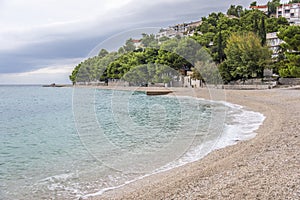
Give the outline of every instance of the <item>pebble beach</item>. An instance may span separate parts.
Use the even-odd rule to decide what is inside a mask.
[[[256,132],[256,137],[250,140],[237,142],[237,144],[213,151],[202,159],[168,171],[156,174],[134,182],[117,189],[108,191],[99,196],[91,197],[88,199],[300,199],[300,97],[300,92],[299,88],[281,88],[269,90],[232,90],[185,88],[172,88],[173,95],[184,96],[190,96],[208,99],[211,99],[212,95],[221,91],[224,92],[226,101],[235,104],[242,105],[245,109],[263,113],[266,118],[264,122]]]

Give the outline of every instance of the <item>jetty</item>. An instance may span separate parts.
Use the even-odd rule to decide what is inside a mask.
[[[67,87],[72,85],[61,84],[58,84],[52,83],[53,84],[46,85],[42,85],[42,87]]]
[[[170,93],[172,93],[172,91],[167,91],[163,90],[165,91],[159,90],[161,91],[157,90],[152,90],[154,91],[146,91],[146,95],[152,95],[150,96],[157,95],[166,95]]]

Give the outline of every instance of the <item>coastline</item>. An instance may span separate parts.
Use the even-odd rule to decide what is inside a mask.
[[[229,90],[225,91],[226,97],[226,101],[232,103],[244,106],[247,109],[263,113],[266,117],[264,123],[256,132],[258,133],[256,137],[250,140],[239,142],[235,145],[213,151],[201,160],[161,173],[159,173],[131,183],[116,190],[111,190],[106,192],[100,196],[91,197],[90,199],[199,199],[212,199],[216,198],[229,199],[237,199],[270,198],[274,199],[291,198],[300,198],[299,165],[299,144],[297,144],[299,128],[297,122],[299,119],[299,91],[288,89],[274,89],[272,90],[253,91]],[[180,88],[172,88],[173,94],[183,96],[190,96],[208,99],[211,99],[211,91],[218,92],[223,90],[192,89]]]

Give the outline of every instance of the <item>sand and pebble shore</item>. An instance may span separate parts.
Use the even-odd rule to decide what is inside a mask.
[[[300,91],[292,88],[265,90],[232,90],[198,89],[172,88],[173,95],[190,96],[211,99],[213,94],[225,92],[226,101],[232,103],[242,105],[246,109],[262,113],[267,117],[264,122],[257,131],[257,136],[251,140],[238,142],[238,144],[221,149],[215,150],[201,160],[161,173],[150,176],[117,189],[108,191],[100,196],[91,197],[90,199],[300,199]],[[215,95],[217,100],[218,96],[224,96],[222,95]]]

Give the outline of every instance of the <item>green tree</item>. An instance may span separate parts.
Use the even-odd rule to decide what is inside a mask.
[[[194,67],[192,69],[192,73],[191,77],[192,79],[201,80],[203,79],[199,70]]]
[[[235,5],[231,5],[227,11],[227,15],[229,15],[236,16],[237,14],[236,10]]]
[[[130,39],[128,39],[123,47],[125,51],[125,52],[129,52],[134,51],[136,47],[135,46],[131,37]]]
[[[174,38],[169,40],[162,43],[158,51],[157,58],[155,61],[156,64],[165,65],[163,66],[168,66],[176,70],[180,70],[181,69],[185,66],[191,66],[191,64],[184,58],[178,55],[184,55],[184,53],[188,52],[188,44],[184,43],[184,39],[180,39]],[[186,49],[184,48],[187,47]]]
[[[278,32],[281,28],[287,28],[289,25],[289,23],[286,18],[282,17],[276,18],[272,17],[270,18],[266,18],[266,33]]]
[[[222,78],[224,83],[228,83],[232,80],[234,80],[234,78],[231,73],[232,69],[228,66],[226,62],[222,62],[219,66],[219,72]]]
[[[298,26],[290,26],[286,29],[281,29],[278,35],[278,37],[284,41],[285,43],[282,44],[282,48],[285,49],[284,56],[285,54],[286,59],[283,65],[279,70],[279,72],[280,76],[285,77],[300,77],[300,27]]]
[[[253,32],[257,34],[259,33],[258,20],[257,18],[254,18],[253,28]]]
[[[176,70],[175,70],[169,66],[165,65],[159,65],[155,64],[156,68],[154,79],[153,82],[160,83],[170,83],[173,77],[178,75],[178,71]]]
[[[95,69],[94,71],[95,75],[94,76],[95,80],[102,81],[104,81],[107,77],[107,69],[108,65],[116,60],[120,55],[115,52],[111,52],[104,57],[99,57],[94,61],[95,65],[94,64]]]
[[[257,2],[255,1],[251,3],[250,6],[252,7],[253,6],[257,6]]]
[[[104,57],[110,53],[105,49],[101,49],[98,55],[100,58]]]
[[[251,32],[244,33],[233,33],[227,42],[227,47],[225,48],[226,58],[225,63],[226,67],[230,72],[230,74],[234,80],[240,79],[244,80],[257,77],[262,77],[264,67],[267,65],[271,58],[271,52],[267,47],[263,47],[259,38],[257,35]]]
[[[292,0],[288,2],[290,3],[288,4],[296,3],[300,3],[300,0]]]
[[[265,18],[266,17],[262,16],[259,30],[259,35],[261,39],[261,43],[263,47],[266,43],[266,31],[265,22]]]
[[[236,7],[237,17],[240,17],[244,14],[243,7],[239,5],[237,6]]]
[[[161,65],[168,66],[176,70],[179,70],[186,66],[189,67],[192,65],[186,60],[182,57],[177,54],[178,53],[168,51],[161,49],[158,52],[158,56],[156,61],[154,62]]]
[[[300,51],[300,26],[290,26],[286,29],[280,29],[280,31],[278,34],[278,38],[285,41],[284,45],[286,49],[293,51]]]
[[[128,82],[132,85],[138,85],[136,86],[144,85],[148,85],[149,82],[155,82],[154,79],[156,72],[156,68],[155,64],[143,64],[145,65],[140,65],[134,68],[132,68],[124,75],[123,79]]]
[[[223,40],[222,31],[219,31],[218,35],[217,33],[217,59],[216,59],[220,64],[223,60],[225,55],[224,52]]]
[[[170,39],[171,38],[169,38],[165,36],[164,36],[160,38],[159,37],[159,42],[164,42]]]
[[[143,53],[143,54],[145,58],[145,63],[155,63],[156,59],[157,61],[158,53],[159,49],[155,48],[146,48],[144,52]]]
[[[264,13],[258,10],[254,9],[254,10],[249,11],[244,15],[241,17],[240,22],[241,26],[240,30],[245,31],[251,31],[258,34],[259,30],[259,22],[262,17],[263,15],[264,17]]]
[[[72,72],[72,73],[69,77],[69,78],[74,86],[74,84],[75,84],[77,80],[76,79],[77,75],[82,63],[81,63],[77,65]]]
[[[204,34],[209,32],[216,33],[218,32],[217,28],[218,20],[225,15],[222,13],[214,13],[214,12],[210,14],[209,15],[207,18],[205,17],[202,18],[202,23],[199,27],[198,30]]]
[[[215,36],[215,33],[211,32],[209,32],[199,35],[195,35],[191,37],[198,42],[201,46],[209,47]]]
[[[279,69],[279,73],[281,77],[295,78],[299,78],[300,76],[300,55],[298,54],[292,53],[286,54],[287,60],[284,64],[284,66],[283,66]]]
[[[158,43],[157,39],[156,39],[154,34],[151,34],[149,35],[145,33],[143,33],[142,36],[141,42],[144,47],[156,47],[154,48],[158,47]]]
[[[219,71],[217,67],[214,62],[206,62],[200,61],[195,64],[195,66],[194,71],[200,80],[203,80],[205,83],[210,84],[222,84],[223,82],[222,78],[219,73]]]
[[[112,62],[107,66],[107,76],[110,78],[121,79],[130,69],[144,63],[140,63],[140,59],[139,61],[137,54],[138,56],[139,52],[129,52],[122,55],[118,58]]]
[[[279,5],[280,7],[280,0],[271,0],[273,1],[269,1],[267,4],[268,8],[268,14],[269,16],[273,14],[276,14],[277,8]]]
[[[183,61],[182,62],[182,66],[189,67],[189,68],[197,62],[198,58],[197,56],[196,56],[201,46],[194,40],[190,38],[184,38],[180,40],[174,52],[181,57],[183,58],[179,60]]]
[[[232,5],[231,5],[227,11],[227,15],[235,16],[237,17],[241,17],[243,13],[243,7],[239,5],[238,6]]]

